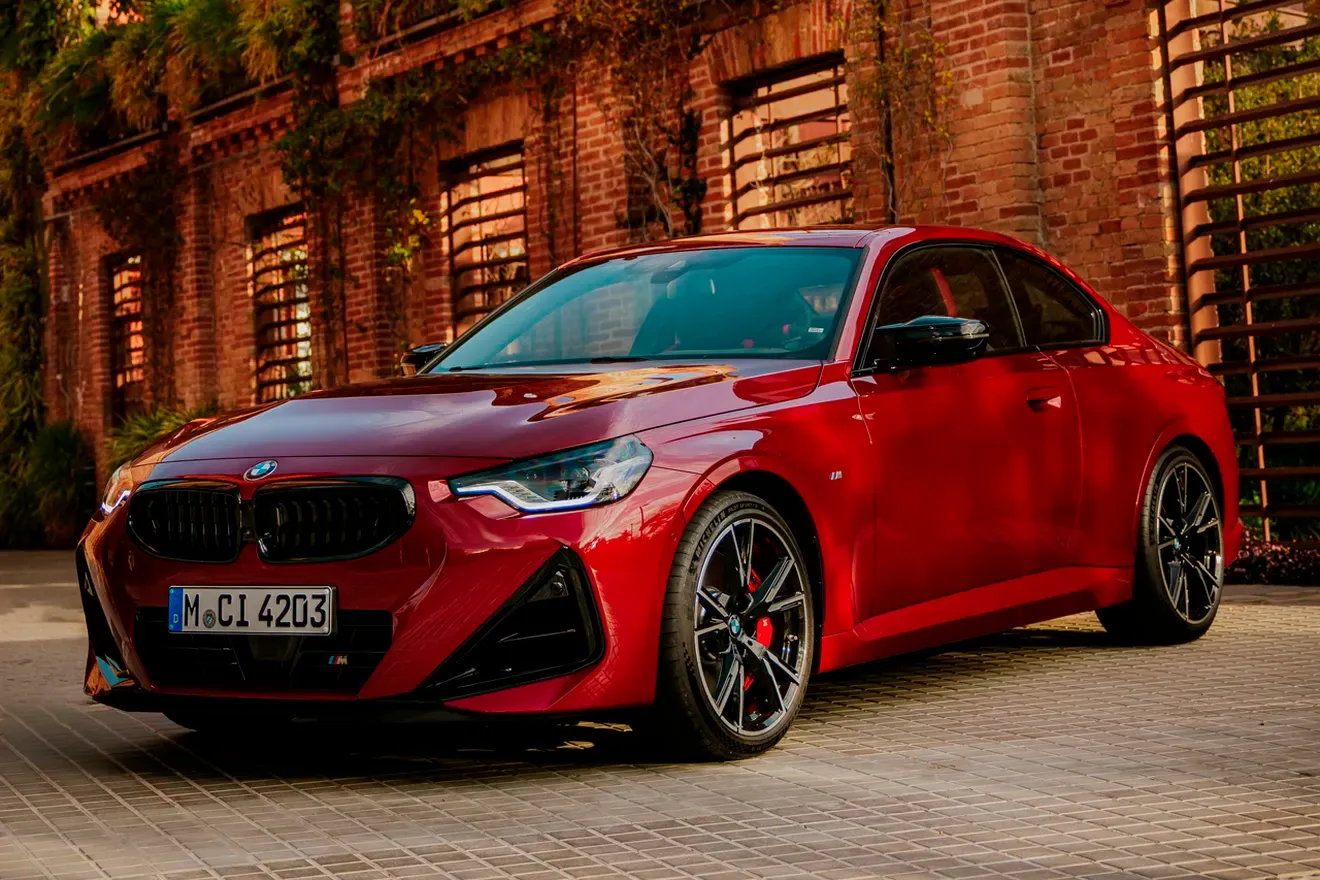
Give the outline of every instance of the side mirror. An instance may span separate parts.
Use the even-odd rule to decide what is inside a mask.
[[[444,349],[448,346],[448,343],[430,343],[413,348],[399,356],[399,370],[402,375],[407,376],[417,375],[418,371]]]
[[[924,316],[905,323],[879,326],[874,329],[868,354],[870,364],[877,367],[896,366],[910,367],[964,362],[974,359],[983,353],[989,339],[989,326],[978,320],[937,316]]]

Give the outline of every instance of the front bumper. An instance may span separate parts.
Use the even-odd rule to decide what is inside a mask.
[[[157,711],[183,707],[317,706],[317,713],[345,711],[396,714],[497,713],[582,714],[646,704],[653,699],[663,592],[682,527],[680,505],[696,477],[656,466],[628,498],[600,508],[523,516],[491,496],[460,500],[450,495],[443,477],[474,468],[470,460],[282,459],[281,474],[290,480],[337,475],[389,474],[409,480],[417,495],[416,519],[404,536],[369,556],[334,562],[274,564],[260,560],[253,545],[245,545],[234,562],[219,564],[169,561],[147,554],[127,533],[125,507],[91,523],[77,553],[90,641],[85,689],[95,700],[121,708]],[[263,637],[166,634],[162,614],[170,585],[334,586],[343,620],[342,644],[318,646],[307,636],[278,664],[253,665],[254,650],[272,656]],[[563,616],[571,602],[530,607],[538,592],[562,591],[563,578],[549,588],[546,579],[556,571],[570,571],[583,644],[534,633],[518,661],[509,660],[509,629],[554,631],[553,614]],[[232,481],[250,495],[240,476],[248,461],[165,463],[152,471],[151,479],[186,477]],[[187,674],[189,658],[213,649],[218,641],[235,640],[219,676]],[[317,652],[353,659],[354,667],[328,671]]]

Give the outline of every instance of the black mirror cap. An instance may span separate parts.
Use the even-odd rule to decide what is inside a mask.
[[[874,328],[869,360],[874,367],[910,367],[958,363],[974,359],[983,353],[989,340],[989,326],[980,320],[939,316],[922,316],[906,323],[886,325]]]
[[[399,356],[399,372],[405,376],[416,375],[426,364],[447,347],[449,343],[440,342],[426,344],[412,348]]]

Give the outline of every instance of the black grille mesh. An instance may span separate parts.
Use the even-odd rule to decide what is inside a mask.
[[[322,636],[255,636],[209,633],[168,633],[165,608],[140,608],[136,615],[132,640],[153,683],[167,687],[189,687],[212,690],[264,690],[354,693],[360,690],[392,645],[393,617],[388,611],[338,610],[335,633]]]
[[[190,561],[223,562],[236,558],[241,543],[239,521],[239,499],[236,487],[195,485],[171,486],[149,487],[138,492],[130,503],[128,525],[133,536],[148,552],[161,557]]]
[[[163,558],[193,562],[231,562],[238,557],[243,541],[257,541],[260,558],[268,562],[320,562],[353,558],[373,553],[401,536],[411,524],[415,508],[413,492],[406,480],[385,477],[347,477],[313,481],[291,481],[258,488],[251,500],[240,500],[238,488],[230,484],[196,481],[149,484],[140,489],[130,502],[128,524],[131,536],[149,553]]]
[[[364,555],[382,547],[402,534],[410,524],[412,513],[405,494],[397,486],[363,482],[263,488],[254,495],[256,531],[263,559],[274,562],[328,560]]]

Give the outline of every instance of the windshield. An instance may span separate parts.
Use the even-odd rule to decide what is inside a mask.
[[[831,247],[728,247],[622,257],[594,264],[563,275],[552,275],[465,335],[430,367],[429,372],[580,363],[632,362],[655,359],[743,357],[825,359],[835,334],[835,325],[863,250]]]

